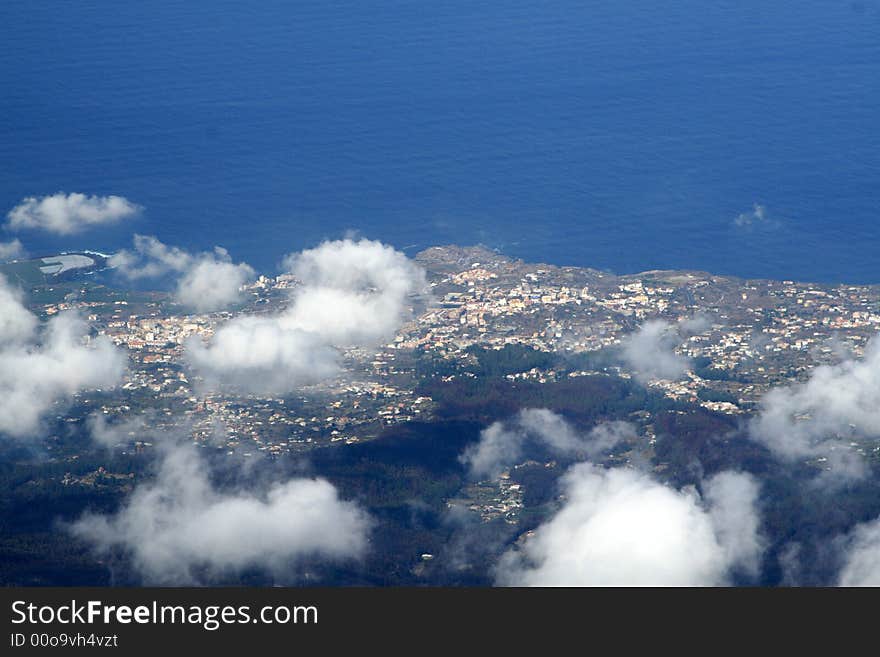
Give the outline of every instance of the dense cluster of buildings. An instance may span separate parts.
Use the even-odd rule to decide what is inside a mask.
[[[74,298],[43,308],[47,314],[78,307],[97,330],[129,350],[132,364],[118,403],[171,416],[187,416],[195,438],[209,442],[221,433],[231,450],[279,452],[337,442],[350,443],[368,439],[389,425],[431,416],[434,400],[417,392],[421,372],[415,364],[426,354],[439,361],[466,362],[469,348],[501,348],[512,343],[566,355],[612,353],[648,319],[664,319],[675,335],[674,351],[691,364],[686,374],[675,380],[653,379],[645,383],[674,398],[691,401],[723,413],[744,413],[770,386],[796,380],[816,364],[859,354],[880,326],[880,289],[871,286],[815,285],[783,281],[750,281],[695,272],[652,272],[623,276],[583,268],[528,264],[481,249],[438,247],[422,252],[417,259],[428,272],[432,298],[414,300],[414,315],[391,340],[373,350],[350,350],[344,354],[345,371],[338,379],[282,397],[243,397],[203,390],[185,363],[186,342],[208,338],[231,314],[184,315],[165,299],[86,301]],[[284,306],[297,282],[288,274],[272,279],[262,277],[248,288],[252,303],[242,312],[275,312]],[[543,381],[589,374],[589,367],[553,371],[533,368],[506,376]],[[626,364],[609,359],[601,367],[630,377]]]

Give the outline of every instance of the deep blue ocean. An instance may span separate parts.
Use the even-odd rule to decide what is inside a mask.
[[[134,230],[195,250],[219,244],[261,269],[273,271],[283,254],[350,231],[413,250],[440,243],[483,244],[522,258],[630,272],[656,268],[695,268],[733,275],[880,283],[880,0],[501,1],[262,0],[256,1],[1,0],[0,5],[0,215],[26,196],[62,191],[122,195],[145,207],[144,214],[125,226],[59,239],[33,233],[19,235],[32,254],[63,248],[115,249],[128,243]],[[756,203],[764,207],[763,220],[739,221]]]

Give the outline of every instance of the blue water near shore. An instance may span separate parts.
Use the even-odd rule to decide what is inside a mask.
[[[64,191],[124,195],[146,210],[128,225],[62,239],[26,232],[21,237],[32,253],[64,248],[118,249],[135,230],[195,250],[223,244],[238,258],[271,271],[285,253],[352,230],[412,250],[439,243],[483,244],[528,259],[630,272],[656,268],[695,268],[736,275],[880,283],[880,1],[683,0],[668,2],[409,0],[192,1],[4,0],[0,5],[0,208],[4,213],[25,196]],[[764,206],[763,220],[735,221],[757,203]]]

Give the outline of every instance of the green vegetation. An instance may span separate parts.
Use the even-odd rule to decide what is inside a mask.
[[[34,260],[23,261],[0,264],[0,275],[4,276],[11,282],[27,289],[46,284],[50,279],[40,271],[40,261]]]
[[[550,369],[560,362],[559,357],[552,353],[539,350],[528,345],[520,344],[509,344],[500,349],[489,349],[477,346],[470,347],[465,351],[472,359],[473,363],[465,370],[479,377],[496,377],[523,372],[527,372],[535,368],[542,369]]]
[[[624,419],[631,413],[644,410],[653,412],[681,407],[681,405],[628,380],[608,375],[597,375],[566,378],[556,382],[540,383],[533,381],[510,381],[505,379],[460,377],[447,382],[432,379],[422,384],[417,392],[432,397],[439,405],[437,413],[440,417],[464,419],[485,424],[509,417],[524,408],[546,408],[562,414],[578,424],[589,426],[602,419]]]

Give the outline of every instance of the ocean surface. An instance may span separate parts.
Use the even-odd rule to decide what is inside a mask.
[[[34,255],[65,248],[117,249],[139,231],[193,250],[220,245],[264,271],[274,271],[284,254],[351,231],[413,251],[433,244],[480,243],[517,257],[628,272],[659,268],[692,268],[744,276],[880,283],[880,0],[593,1],[589,0],[279,1],[1,0],[0,5],[0,215],[26,196],[65,192],[122,195],[146,208],[136,221],[63,239],[30,232],[19,235]]]

